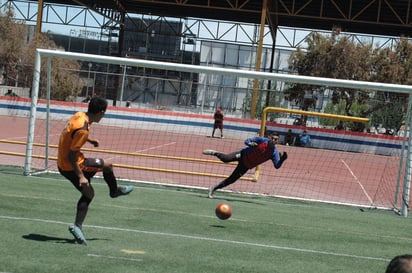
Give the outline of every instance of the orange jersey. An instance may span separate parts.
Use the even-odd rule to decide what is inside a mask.
[[[80,151],[82,147],[88,139],[90,126],[88,117],[85,112],[77,112],[70,118],[66,126],[61,134],[58,147],[58,158],[57,163],[59,168],[64,171],[70,171],[74,169],[71,164],[68,156],[70,151],[75,151],[77,154],[77,162],[80,166],[84,161],[84,156]]]

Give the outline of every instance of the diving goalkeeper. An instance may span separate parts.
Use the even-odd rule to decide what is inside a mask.
[[[210,188],[208,192],[208,197],[213,199],[213,193],[217,190],[225,187],[235,182],[249,170],[268,160],[272,160],[275,168],[279,169],[287,158],[287,153],[285,152],[282,154],[277,150],[276,145],[279,139],[279,135],[275,133],[269,136],[268,138],[259,136],[246,139],[244,143],[246,147],[239,151],[226,154],[213,150],[204,150],[203,154],[215,156],[225,163],[236,161],[238,161],[238,165],[229,177],[225,179],[218,184]]]

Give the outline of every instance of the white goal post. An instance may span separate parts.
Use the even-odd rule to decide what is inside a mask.
[[[50,94],[50,84],[51,58],[57,58],[117,65],[157,69],[184,72],[193,73],[202,73],[206,75],[219,75],[234,76],[250,79],[268,80],[284,82],[290,82],[306,84],[348,88],[364,89],[409,94],[409,105],[405,131],[409,131],[412,125],[412,118],[410,113],[412,86],[382,83],[336,79],[302,76],[297,75],[251,71],[215,67],[211,67],[146,60],[78,53],[41,49],[37,49],[35,59],[32,89],[32,95],[28,129],[24,170],[24,175],[30,175],[32,171],[33,148],[34,142],[40,80],[41,62],[43,57],[48,59],[48,65],[47,69],[48,73],[47,97],[49,102]],[[407,217],[408,209],[412,162],[412,142],[405,133],[403,143],[405,148],[402,148],[398,171],[398,185],[393,203],[397,203],[397,196],[398,192],[402,192],[402,205],[400,211],[403,216]],[[47,103],[46,116],[50,115],[49,106]],[[400,184],[402,184],[402,190],[398,189]],[[48,155],[46,155],[45,160],[48,160]],[[404,157],[407,162],[402,162]],[[45,144],[47,149],[49,144]],[[44,137],[47,138],[48,134]]]

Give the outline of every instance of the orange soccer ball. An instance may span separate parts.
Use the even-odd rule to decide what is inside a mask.
[[[222,203],[218,204],[215,210],[215,213],[218,218],[222,220],[225,220],[231,217],[232,213],[232,209],[230,205],[226,203]]]

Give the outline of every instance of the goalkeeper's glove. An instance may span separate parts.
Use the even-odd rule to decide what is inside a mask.
[[[255,147],[259,145],[255,142],[249,142],[247,145],[250,147]]]
[[[280,153],[279,152],[280,158],[280,160],[275,164],[275,168],[278,169],[282,166],[283,162],[287,159],[287,153],[285,152],[282,153],[284,154]]]
[[[283,154],[281,154],[280,158],[282,162],[286,160],[288,156],[287,153],[288,152],[283,152]]]

